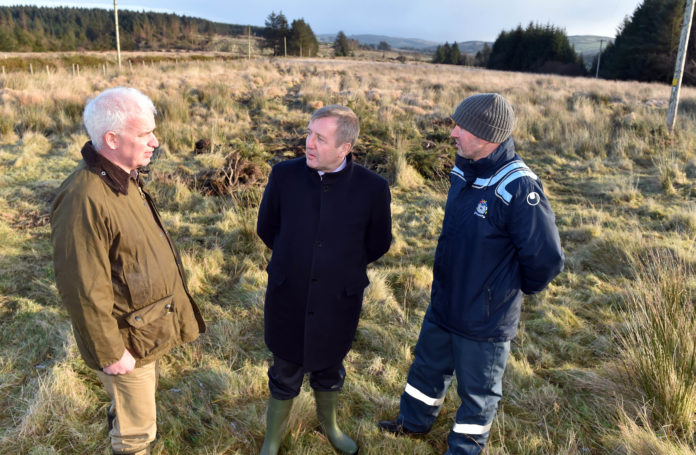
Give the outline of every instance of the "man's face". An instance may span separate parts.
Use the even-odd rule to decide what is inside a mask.
[[[494,144],[477,137],[468,131],[456,124],[450,135],[455,141],[457,148],[457,154],[462,157],[475,161],[488,156],[498,145]]]
[[[160,145],[154,134],[155,124],[154,115],[150,112],[141,112],[132,115],[128,118],[122,131],[115,133],[115,147],[110,152],[109,158],[116,164],[125,170],[130,171],[145,166],[149,163],[155,148]]]
[[[310,122],[307,130],[306,147],[306,158],[307,166],[316,170],[326,172],[331,172],[340,166],[350,149],[350,143],[336,144],[337,119],[334,117],[323,117]]]

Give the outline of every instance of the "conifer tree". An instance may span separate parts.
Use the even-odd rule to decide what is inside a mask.
[[[351,43],[343,31],[339,31],[335,39],[334,44],[334,52],[335,56],[351,56],[353,51]]]
[[[286,39],[290,36],[290,31],[287,20],[281,10],[278,14],[271,12],[265,22],[266,29],[265,33],[266,39],[266,46],[272,49],[275,56],[283,55],[284,51],[284,38]]]
[[[579,75],[584,73],[584,67],[563,30],[550,25],[542,26],[530,23],[525,30],[519,25],[513,32],[502,31],[494,43],[488,59],[488,68],[513,71],[542,72]]]
[[[631,17],[626,19],[619,28],[615,41],[607,46],[602,54],[599,72],[600,77],[615,79],[668,82],[672,79],[684,16],[685,0],[644,0],[637,8]],[[685,84],[696,85],[696,63],[693,59],[696,51],[696,22],[693,22],[687,49],[687,56],[683,80]],[[596,71],[596,61],[591,71]]]
[[[449,50],[449,54],[447,58],[447,63],[455,65],[462,63],[462,56],[457,43],[456,44],[456,40],[452,45]]]
[[[289,52],[294,55],[303,56],[314,56],[318,53],[319,45],[314,33],[310,26],[302,19],[296,19],[298,20],[293,20],[290,31]]]
[[[442,45],[438,45],[434,54],[432,62],[435,63],[446,63],[447,57],[445,49],[446,48]]]

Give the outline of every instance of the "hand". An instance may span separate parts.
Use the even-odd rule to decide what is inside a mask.
[[[111,375],[127,374],[134,370],[136,361],[135,359],[126,348],[120,360],[104,368],[103,369],[104,373]]]

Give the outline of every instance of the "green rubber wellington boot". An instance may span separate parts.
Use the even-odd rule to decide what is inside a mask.
[[[345,455],[354,455],[358,453],[358,446],[353,440],[340,430],[336,422],[336,410],[339,391],[315,391],[314,392],[317,410],[317,416],[322,430],[336,450]]]
[[[290,411],[293,403],[293,399],[285,400],[277,400],[270,396],[266,416],[266,421],[267,425],[264,442],[259,455],[276,455],[280,447],[284,433],[286,429]]]

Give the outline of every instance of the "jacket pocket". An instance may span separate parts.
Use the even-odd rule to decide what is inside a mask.
[[[369,280],[367,276],[363,276],[359,281],[346,285],[344,292],[346,296],[354,296],[363,293],[364,289],[370,284]]]
[[[354,335],[354,331],[357,326],[359,317],[362,307],[362,303],[365,289],[369,282],[368,276],[364,276],[355,281],[351,281],[345,286],[336,303],[336,306],[332,308],[333,315],[331,317],[335,325],[331,329],[336,335],[348,329],[351,341]]]
[[[285,281],[285,276],[283,272],[277,269],[277,267],[272,267],[270,263],[266,269],[268,274],[267,295],[274,290],[282,285]]]
[[[124,318],[129,327],[128,331],[130,347],[133,351],[134,356],[141,359],[158,353],[171,345],[176,333],[175,326],[175,321],[173,309],[173,296],[168,296],[131,313]]]

